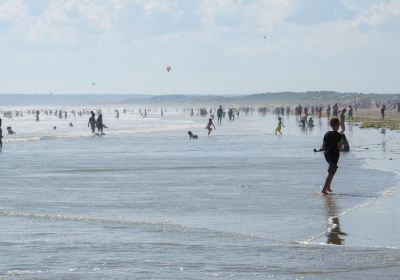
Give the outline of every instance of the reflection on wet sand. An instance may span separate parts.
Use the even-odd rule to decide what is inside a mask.
[[[341,231],[339,222],[339,218],[337,215],[336,199],[333,195],[328,195],[325,199],[325,206],[327,211],[328,221],[328,223],[327,244],[342,245],[344,245],[344,240],[343,236],[347,235],[346,233]]]

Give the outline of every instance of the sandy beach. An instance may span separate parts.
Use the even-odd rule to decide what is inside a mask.
[[[359,109],[354,116],[354,121],[360,124],[360,128],[377,128],[375,129],[386,128],[392,130],[400,130],[400,113],[395,110],[387,110],[385,113],[385,118],[386,119],[382,120],[380,110],[378,109]]]
[[[387,189],[383,196],[372,198],[367,202],[347,215],[340,218],[340,228],[347,233],[346,240],[346,244],[352,246],[368,246],[372,247],[376,246],[393,247],[400,248],[400,242],[399,233],[400,227],[398,223],[400,216],[400,193],[398,187]],[[380,134],[382,135],[380,143],[366,147],[365,152],[376,149],[384,152],[380,156],[372,155],[369,162],[373,162],[374,168],[390,171],[393,175],[398,177],[400,157],[399,142],[400,131],[396,130],[391,131],[387,129],[383,135],[381,130],[370,128],[371,133]],[[392,112],[388,117],[388,121],[398,123],[400,114]],[[368,116],[373,112],[369,111]],[[370,116],[365,119],[372,119]]]

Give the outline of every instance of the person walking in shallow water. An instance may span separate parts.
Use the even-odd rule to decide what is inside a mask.
[[[385,114],[386,108],[385,104],[383,104],[381,110],[381,119],[384,120],[385,118]]]
[[[102,114],[100,113],[96,121],[96,125],[99,133],[101,133],[103,136],[103,130],[104,126],[102,118]]]
[[[276,129],[275,130],[275,134],[276,136],[279,132],[280,135],[282,135],[281,128],[282,130],[282,125],[284,127],[281,117],[278,117],[278,125]]]
[[[340,133],[342,133],[343,134],[345,130],[345,117],[346,109],[344,109],[346,108],[342,109],[340,116],[340,125],[341,129]]]
[[[222,106],[220,106],[217,111],[218,124],[221,124],[222,120],[223,112]]]
[[[215,126],[213,123],[212,119],[210,117],[208,124],[207,122],[207,126],[204,128],[208,130],[208,136],[209,136],[212,130],[213,130],[211,126],[213,126],[215,131],[216,127]]]
[[[91,117],[89,119],[88,123],[88,127],[90,126],[92,133],[95,133],[96,125],[95,113],[92,111],[90,111],[91,115]]]
[[[351,105],[349,107],[348,115],[348,119],[349,121],[353,121],[353,109]]]
[[[321,192],[325,195],[332,191],[331,187],[331,183],[336,172],[338,167],[337,164],[339,159],[340,153],[340,144],[342,139],[342,135],[338,131],[340,127],[340,122],[338,118],[335,117],[330,120],[330,125],[333,130],[328,132],[324,135],[322,147],[319,149],[314,149],[314,152],[319,152],[324,151],[324,155],[326,160],[329,165],[328,170],[328,174],[326,178],[325,183]]]

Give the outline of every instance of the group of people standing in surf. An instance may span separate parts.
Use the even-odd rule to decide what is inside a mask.
[[[93,111],[90,111],[91,116],[88,121],[88,128],[89,126],[91,130],[94,135],[96,132],[96,128],[97,128],[99,135],[105,135],[105,133],[103,131],[104,128],[108,128],[107,127],[105,124],[104,126],[103,119],[101,111],[98,115],[97,120],[95,114]]]

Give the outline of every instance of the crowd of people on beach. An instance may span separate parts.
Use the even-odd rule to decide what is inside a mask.
[[[316,152],[323,152],[328,165],[328,174],[321,192],[325,195],[332,192],[331,183],[337,170],[340,152],[347,152],[351,149],[345,134],[346,128],[346,116],[349,123],[354,120],[354,112],[357,112],[358,108],[357,104],[351,104],[340,108],[337,102],[331,106],[322,104],[312,105],[298,105],[293,107],[293,112],[300,127],[304,129],[310,129],[315,126],[313,117],[321,119],[325,110],[325,117],[329,120],[331,130],[324,135],[321,147],[313,150]],[[0,114],[5,118],[22,118],[24,115],[33,116],[35,121],[39,122],[42,115],[55,117],[61,120],[71,117],[81,117],[89,115],[88,126],[93,136],[100,136],[105,135],[104,129],[108,127],[104,124],[102,110],[88,110],[84,109],[78,110],[73,109],[68,111],[58,109],[32,110],[25,111],[17,110],[13,111],[9,110],[4,111],[0,111]],[[213,108],[183,109],[184,113],[188,112],[192,118],[195,114],[195,110],[198,117],[208,117],[208,121],[205,127],[208,137],[216,127],[214,123],[214,112],[216,112],[217,118],[217,124],[221,125],[224,118],[228,116],[229,121],[233,122],[238,119],[241,111],[246,116],[252,115],[256,111],[254,107],[249,106],[245,107],[231,107],[226,110],[221,105],[215,111]],[[288,106],[279,106],[271,110],[266,106],[258,107],[258,115],[264,117],[271,112],[277,114],[277,125],[275,131],[275,135],[283,135],[282,130],[284,127],[282,116],[292,114],[292,107]],[[383,102],[380,106],[381,119],[385,120],[386,105]],[[144,108],[138,111],[139,115],[146,118],[151,109]],[[3,143],[2,119],[0,117],[0,149]],[[190,130],[188,133],[189,139],[199,139],[198,135]],[[11,126],[7,126],[7,135],[13,135],[16,133]],[[163,118],[168,109],[161,108],[159,117]],[[116,120],[120,118],[120,109],[114,110]],[[126,114],[134,111],[123,108],[121,113]],[[400,103],[397,103],[397,111],[400,112]],[[69,121],[69,127],[74,127],[73,123]],[[56,125],[52,129],[57,130]]]

